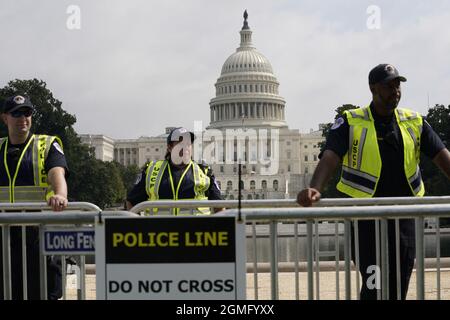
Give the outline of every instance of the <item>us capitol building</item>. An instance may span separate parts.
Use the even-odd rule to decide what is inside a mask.
[[[245,12],[243,26],[240,32],[240,46],[225,61],[222,67],[220,76],[215,84],[215,97],[210,100],[210,124],[205,128],[193,128],[197,138],[194,147],[194,160],[204,159],[212,168],[225,199],[237,199],[238,189],[238,163],[242,163],[243,199],[272,199],[295,198],[299,190],[307,186],[318,161],[319,150],[318,143],[323,141],[322,130],[300,133],[298,129],[289,129],[285,116],[286,101],[279,94],[279,83],[267,58],[256,50],[252,42],[252,33],[247,20],[247,12]],[[82,142],[94,148],[96,158],[105,161],[116,161],[126,166],[131,165],[144,166],[146,162],[163,159],[166,151],[166,138],[172,127],[168,127],[163,134],[155,137],[141,137],[137,139],[112,139],[103,135],[81,134]]]

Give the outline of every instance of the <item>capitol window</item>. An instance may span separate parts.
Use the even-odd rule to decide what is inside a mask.
[[[273,183],[273,189],[276,191],[278,191],[278,180],[274,180]]]

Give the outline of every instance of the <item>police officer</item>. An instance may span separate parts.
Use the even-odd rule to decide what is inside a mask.
[[[8,136],[0,139],[0,154],[3,159],[0,163],[0,202],[6,203],[25,202],[40,202],[45,201],[55,211],[62,211],[67,205],[67,186],[65,178],[68,171],[61,141],[58,137],[31,133],[32,118],[35,109],[28,96],[17,94],[8,98],[4,101],[1,117],[8,130]],[[27,299],[40,299],[39,258],[39,236],[37,227],[27,227],[26,235],[27,251]],[[11,227],[11,245],[12,299],[23,299],[22,248],[22,236],[20,227]],[[61,295],[61,270],[55,259],[49,257],[47,261],[48,293],[48,299],[58,299]],[[0,298],[3,294],[3,288],[0,288]],[[3,281],[0,282],[3,287]],[[1,266],[3,270],[3,262]]]
[[[320,161],[315,171],[309,187],[298,194],[297,201],[301,206],[310,206],[321,197],[321,192],[342,160],[342,174],[336,188],[347,197],[384,197],[423,196],[425,191],[419,166],[420,152],[431,158],[436,165],[450,178],[450,154],[440,139],[423,117],[417,112],[397,107],[401,97],[400,82],[405,82],[406,78],[400,75],[395,67],[389,64],[380,64],[372,69],[369,74],[369,85],[372,95],[372,101],[368,107],[344,111],[344,115],[338,118],[330,130],[324,150],[320,156]],[[369,266],[376,266],[375,235],[375,221],[359,221],[360,270],[363,281],[361,292],[361,299],[377,299],[377,291],[367,286],[369,278],[373,273],[367,272]],[[415,253],[414,219],[400,219],[400,248],[401,298],[405,300],[414,263]],[[389,280],[389,299],[397,299],[395,244],[395,221],[388,220]]]
[[[219,188],[211,169],[206,164],[199,164],[191,159],[192,151],[192,143],[195,137],[193,133],[188,131],[186,128],[179,127],[172,130],[167,137],[167,148],[166,155],[164,160],[154,161],[149,163],[138,178],[133,188],[128,195],[126,203],[128,209],[141,202],[145,201],[168,200],[222,200]],[[192,213],[192,210],[184,210],[180,208],[173,208],[169,211],[161,209],[155,208],[152,213],[157,214],[170,213],[176,215]],[[210,214],[210,208],[206,207],[202,207],[194,210],[193,214]],[[223,209],[214,209],[215,213]]]

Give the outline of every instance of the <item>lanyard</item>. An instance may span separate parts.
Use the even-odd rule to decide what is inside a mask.
[[[177,185],[176,192],[174,187],[173,180],[170,165],[170,163],[168,163],[168,167],[169,177],[171,187],[174,199],[174,200],[178,200],[178,195],[179,189],[184,178],[184,177],[192,165],[192,159],[189,164],[184,171],[181,176],[179,181]]]
[[[4,153],[4,165],[6,170],[10,185],[10,198],[11,202],[13,202],[14,196],[14,189],[15,183],[19,169],[20,166],[25,153],[31,142],[34,141],[34,134],[33,134],[24,148],[18,161],[16,167],[12,182],[11,181],[11,176],[9,170],[9,168],[7,162],[7,156],[8,142],[9,144],[8,138],[6,139]]]

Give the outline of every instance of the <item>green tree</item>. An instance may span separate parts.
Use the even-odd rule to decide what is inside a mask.
[[[70,201],[84,201],[94,203],[103,208],[123,202],[126,192],[121,172],[116,165],[95,159],[93,152],[88,146],[82,144],[80,139],[73,127],[76,121],[76,117],[66,112],[62,107],[62,102],[55,98],[44,81],[36,79],[11,81],[4,87],[0,89],[0,97],[2,101],[8,96],[20,93],[29,96],[32,102],[36,107],[36,113],[33,118],[32,132],[59,136],[62,140],[70,174],[67,180]],[[3,124],[0,128],[0,136],[7,136],[7,129]]]
[[[133,165],[125,166],[117,162],[112,163],[116,166],[120,173],[125,189],[127,193],[132,189],[136,181],[137,177],[142,171],[143,170],[136,165]]]
[[[338,182],[341,174],[341,165],[340,165],[324,189],[322,193],[322,197],[327,198],[335,198],[343,196],[336,188]],[[335,120],[344,114],[344,111],[358,108],[360,107],[350,104],[345,104],[335,109],[336,114],[334,118]],[[322,137],[326,138],[333,124],[329,123],[323,126],[322,133]],[[322,152],[325,147],[325,141],[318,144]]]
[[[433,164],[432,160],[422,155],[421,160],[422,178],[423,176],[427,196],[435,196],[450,195],[450,184],[447,177]],[[446,107],[443,105],[436,104],[435,106],[429,109],[426,118],[426,120],[441,139],[446,146],[449,147],[450,137],[450,106]]]
[[[20,80],[16,79],[8,83],[8,85],[0,89],[0,96],[2,100],[7,97],[19,93],[27,95],[31,98],[32,102],[37,108],[36,113],[33,117],[32,132],[45,133],[51,135],[56,135],[61,138],[64,145],[71,144],[79,140],[75,131],[72,126],[76,123],[76,117],[68,113],[62,109],[62,102],[55,98],[49,89],[44,81],[36,79],[28,80]],[[7,131],[4,125],[0,131],[1,136],[7,135]]]

